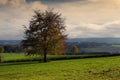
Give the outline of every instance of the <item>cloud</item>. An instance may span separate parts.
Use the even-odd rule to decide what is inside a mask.
[[[1,0],[0,3],[0,5],[5,5],[6,4],[8,0]]]
[[[69,30],[68,33],[70,32],[72,33],[68,36],[72,38],[77,38],[75,37],[79,38],[83,37],[81,38],[88,37],[120,37],[120,30],[119,32],[120,28],[120,21],[114,21],[112,22],[111,22],[103,24],[96,24],[86,23],[88,24],[84,23],[81,23],[74,25],[71,26],[77,26],[75,27],[70,28],[72,29],[67,29]]]
[[[14,7],[19,6],[22,4],[25,4],[27,2],[24,0],[1,0],[0,3],[1,6],[16,6]]]
[[[120,14],[119,16],[120,10],[120,0],[0,0],[0,39],[22,39],[24,35],[24,33],[23,35],[24,29],[22,25],[28,25],[31,18],[33,14],[33,10],[36,9],[45,10],[48,8],[54,8],[54,10],[59,12],[62,13],[63,18],[66,18],[67,32],[69,35],[68,37],[108,37],[120,37],[120,27],[119,29],[120,23]]]
[[[80,1],[76,3],[77,2],[67,3],[61,4],[61,5],[56,7],[57,9],[55,10],[59,10],[66,19],[67,27],[67,32],[69,35],[69,37],[120,37],[119,27],[120,25],[120,14],[119,16],[120,10],[120,1],[118,0],[83,0],[85,1]]]
[[[39,0],[40,1],[44,4],[49,4],[47,3],[51,4],[55,4],[56,2],[56,4],[67,3],[75,2],[80,1],[84,1],[82,0]],[[37,1],[39,1],[37,0],[35,0]]]
[[[43,10],[47,9],[47,6],[44,5],[39,2],[35,1],[37,2],[29,3],[29,4],[24,0],[1,0],[0,3],[0,17],[1,15],[0,21],[1,25],[0,23],[0,39],[22,39],[24,35],[23,36],[24,29],[22,25],[27,25],[29,24],[29,20],[30,20],[33,14],[33,10],[35,9],[39,9]]]
[[[93,0],[88,0],[90,1],[85,0],[84,2],[82,1],[80,1],[76,3],[77,2],[73,3],[70,3],[62,4],[60,9],[58,6],[58,10],[59,8],[61,12],[69,19],[74,19],[84,22],[90,22],[92,23],[97,22],[102,23],[115,20],[118,19],[120,19],[120,14],[119,16],[120,11],[120,7],[119,4],[120,6],[120,1],[118,0],[96,0],[96,2],[93,2]]]

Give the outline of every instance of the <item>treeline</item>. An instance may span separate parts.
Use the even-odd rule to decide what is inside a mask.
[[[67,42],[64,44],[68,47],[72,47],[71,46],[75,45],[79,48],[93,48],[103,46],[111,46],[111,44],[103,43],[90,42]]]
[[[20,45],[0,45],[0,52],[3,53],[19,53],[24,52],[24,51]]]
[[[75,54],[90,53],[92,52],[92,53],[96,52],[94,53],[109,53],[111,49],[112,50],[115,50],[113,49],[117,50],[118,48],[109,47],[112,45],[110,44],[102,43],[88,42],[81,42],[83,43],[75,42],[65,42],[65,50],[64,54],[68,54],[72,55],[73,54],[74,55]],[[22,48],[21,44],[17,45],[4,45],[0,44],[0,52],[5,53],[20,53],[24,52],[23,48]],[[100,52],[100,51],[102,49],[102,50],[105,48],[102,48],[99,47],[107,47],[105,49],[108,48],[110,48],[109,52],[107,49],[105,52],[105,50]],[[98,48],[100,48],[101,49],[100,50],[96,50],[95,49],[97,49]],[[94,51],[93,50],[89,50],[94,48]]]
[[[89,42],[81,42],[83,43],[75,42],[67,42],[65,43],[66,47],[66,53],[71,53],[71,54],[75,52],[76,53],[83,53],[87,51],[83,49],[89,48],[88,49],[101,47],[106,46],[107,47],[111,46],[111,44],[103,43]],[[81,50],[82,49],[84,50]],[[90,52],[89,51],[89,53],[90,53]]]

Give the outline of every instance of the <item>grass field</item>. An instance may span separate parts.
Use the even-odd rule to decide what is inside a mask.
[[[22,60],[29,59],[38,58],[40,56],[27,56],[23,53],[2,53],[2,60],[4,61],[17,60]]]
[[[51,61],[47,63],[29,62],[5,63],[0,64],[0,80],[120,80],[120,56],[115,56],[117,57],[111,57],[97,58],[79,59],[71,60],[67,60]],[[10,60],[10,57],[9,58]]]
[[[42,61],[43,60],[43,56],[39,55],[29,56],[24,55],[26,54],[20,53],[2,53],[2,62],[26,62],[30,61],[28,62],[33,61],[40,61],[41,60]],[[72,59],[76,59],[90,57],[95,57],[99,56],[97,57],[108,55],[110,54],[82,54],[80,55],[47,55],[47,59],[50,60],[59,60]]]

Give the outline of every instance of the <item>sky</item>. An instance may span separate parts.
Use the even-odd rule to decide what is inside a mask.
[[[57,12],[61,13],[63,18],[65,18],[66,32],[67,35],[68,33],[68,38],[99,38],[103,37],[107,38],[108,37],[119,38],[120,36],[120,0],[0,0],[0,40],[20,40],[24,38],[24,29],[23,25],[29,26],[29,22],[34,14],[34,10],[38,10],[44,11],[48,9],[52,9],[53,8],[55,12]]]

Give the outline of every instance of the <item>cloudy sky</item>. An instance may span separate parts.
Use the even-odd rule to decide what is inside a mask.
[[[22,25],[28,25],[31,18],[34,13],[33,14],[33,10],[38,9],[42,10],[43,11],[50,8],[54,8],[54,11],[59,12],[63,15],[61,16],[66,19],[65,23],[67,27],[65,28],[67,29],[66,33],[67,33],[69,38],[84,38],[103,37],[120,37],[120,0],[0,0],[0,40],[17,39],[23,39],[24,33],[24,29]]]

